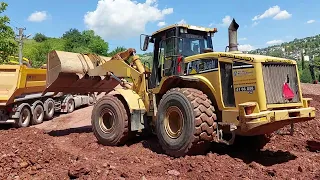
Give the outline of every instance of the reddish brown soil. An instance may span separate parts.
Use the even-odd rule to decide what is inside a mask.
[[[122,179],[222,179],[320,179],[320,156],[319,152],[320,140],[320,120],[318,116],[315,120],[295,125],[295,132],[293,136],[289,136],[289,127],[285,127],[272,137],[270,142],[260,151],[254,151],[248,148],[248,139],[240,139],[245,144],[228,147],[221,145],[213,144],[210,152],[204,155],[192,156],[181,158],[172,158],[162,153],[155,137],[144,138],[138,138],[121,147],[110,147],[99,145],[91,131],[90,123],[91,107],[76,110],[70,115],[61,115],[55,119],[34,127],[18,129],[6,129],[0,130],[0,179]],[[304,85],[304,89],[308,89],[306,96],[314,99],[311,105],[317,107],[317,113],[320,113],[320,96],[311,94],[310,92],[320,92],[320,85]]]

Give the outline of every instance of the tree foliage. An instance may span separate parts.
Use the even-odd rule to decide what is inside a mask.
[[[109,53],[108,52],[108,56],[110,56],[111,57],[120,52],[128,50],[124,47],[122,46],[119,47],[116,47],[114,50]]]
[[[42,42],[48,39],[45,35],[40,33],[36,33],[33,39],[37,42]]]
[[[15,34],[12,28],[9,26],[8,25],[10,21],[9,17],[5,16],[0,16],[0,63],[6,62],[8,56],[13,54],[16,52],[17,48],[17,44],[14,39],[15,38]],[[0,5],[0,14],[2,14],[6,9],[8,5],[7,3],[3,2],[1,2]]]
[[[301,71],[300,72],[300,81],[303,83],[310,83],[312,82],[312,78],[311,73],[309,69],[310,68],[306,68]]]
[[[82,32],[81,32],[77,29],[73,28],[63,34],[62,38],[66,41],[65,44],[65,50],[70,52],[85,53],[93,53],[101,55],[107,55],[108,49],[108,43],[103,40],[100,36],[96,35],[95,34],[93,30],[86,30]]]

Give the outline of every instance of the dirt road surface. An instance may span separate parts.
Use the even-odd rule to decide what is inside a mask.
[[[106,147],[98,144],[91,130],[90,119],[92,107],[85,107],[67,115],[63,114],[50,121],[33,127],[17,129],[1,128],[0,133],[0,179],[129,179],[222,179],[320,179],[320,156],[319,152],[320,138],[320,121],[319,117],[311,121],[295,125],[295,132],[293,136],[289,136],[289,127],[285,127],[272,137],[270,142],[260,151],[254,151],[247,147],[248,141],[243,145],[237,145],[233,147],[226,147],[222,145],[213,144],[211,150],[207,154],[180,158],[172,158],[163,154],[155,137],[143,138],[138,137],[122,147]],[[313,98],[312,106],[317,107],[317,113],[320,113],[320,89],[320,85],[304,85],[303,90],[306,94],[305,96]]]

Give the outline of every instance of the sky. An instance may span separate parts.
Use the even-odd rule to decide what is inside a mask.
[[[314,0],[303,1],[293,0],[265,0],[261,1],[247,0],[236,1],[210,0],[199,0],[195,1],[187,0],[138,0],[134,1],[128,0],[57,0],[53,1],[33,0],[6,0],[9,6],[4,14],[8,15],[11,20],[11,27],[26,27],[25,35],[32,35],[38,33],[42,33],[50,37],[61,37],[63,33],[72,28],[78,28],[80,31],[90,29],[94,30],[96,34],[100,35],[109,45],[110,51],[118,46],[123,46],[127,48],[135,48],[139,54],[140,51],[140,34],[151,34],[158,29],[171,24],[182,23],[206,27],[216,27],[218,30],[213,39],[214,51],[224,51],[228,43],[228,28],[233,17],[240,26],[238,30],[238,37],[239,49],[243,51],[261,48],[293,40],[295,38],[302,38],[315,35],[320,34],[320,0]],[[153,49],[149,47],[149,52]]]

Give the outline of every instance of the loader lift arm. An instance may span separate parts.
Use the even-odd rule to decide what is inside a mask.
[[[50,74],[49,79],[47,79],[47,83],[46,92],[51,92],[49,91],[58,92],[57,91],[74,93],[93,92],[105,92],[107,93],[113,90],[119,84],[127,89],[130,89],[139,95],[142,99],[147,109],[149,109],[149,100],[147,90],[146,75],[147,73],[139,58],[139,56],[135,55],[135,49],[130,48],[130,49],[119,53],[110,58],[91,54],[84,54],[55,51],[50,52],[48,56],[48,74]],[[124,80],[124,78],[128,78],[132,81],[131,83]],[[79,61],[81,62],[81,66],[79,65]],[[61,61],[62,58],[65,61]]]

